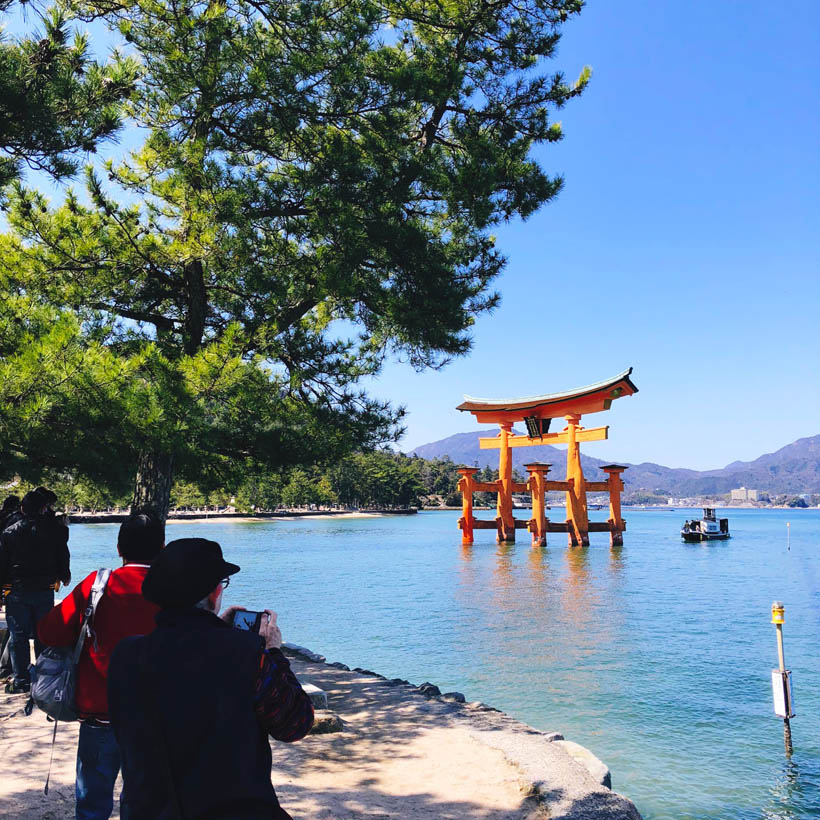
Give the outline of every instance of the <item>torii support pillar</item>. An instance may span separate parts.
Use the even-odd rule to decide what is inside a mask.
[[[513,508],[512,495],[513,491],[512,460],[509,442],[509,436],[512,429],[512,422],[504,422],[500,424],[499,470],[497,504],[498,543],[515,543],[515,521],[513,515]]]
[[[578,429],[581,416],[576,414],[565,415],[567,422],[567,479],[569,487],[566,493],[566,505],[568,540],[570,546],[589,546],[589,529],[586,494],[586,484],[580,460],[580,447],[578,439]]]
[[[532,546],[546,546],[547,540],[546,535],[547,531],[546,504],[545,496],[546,488],[546,476],[552,464],[541,462],[534,462],[524,465],[530,476],[527,483],[531,495],[533,516],[528,525],[530,531],[532,535]]]
[[[475,482],[473,477],[479,468],[459,468],[458,472],[462,476],[457,485],[462,494],[462,516],[457,523],[462,532],[462,545],[467,546],[474,544],[473,532],[474,528],[473,505],[473,494],[475,490]]]
[[[610,499],[609,508],[609,520],[611,540],[611,546],[623,546],[623,532],[625,528],[625,523],[622,518],[621,507],[621,494],[625,488],[620,474],[628,467],[614,464],[601,467],[602,471],[608,473],[609,495]]]

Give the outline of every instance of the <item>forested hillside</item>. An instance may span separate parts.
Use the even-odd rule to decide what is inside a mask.
[[[619,462],[630,466],[623,476],[627,491],[648,490],[671,496],[687,496],[725,494],[734,488],[744,486],[773,494],[790,493],[820,493],[820,435],[800,439],[772,453],[763,455],[751,462],[734,462],[721,469],[702,471],[667,467],[649,462],[631,464],[627,459]],[[478,438],[489,434],[485,430],[455,435],[414,449],[411,454],[426,458],[451,458],[455,463],[476,466],[497,466],[497,450],[479,450]],[[513,464],[520,469],[526,461],[539,460],[554,463],[559,476],[566,459],[566,451],[552,446],[537,446],[513,449]],[[586,474],[595,481],[604,477],[596,468],[609,462],[582,454],[582,463]]]

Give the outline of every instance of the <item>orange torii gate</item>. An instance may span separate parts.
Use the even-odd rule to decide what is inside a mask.
[[[457,486],[462,494],[462,516],[459,520],[463,545],[473,544],[473,529],[497,529],[498,543],[515,542],[515,530],[527,528],[532,534],[533,545],[546,545],[546,532],[567,532],[570,545],[589,545],[589,531],[609,532],[612,546],[622,545],[625,522],[621,516],[622,473],[627,467],[615,464],[601,467],[608,475],[607,481],[591,482],[585,480],[580,459],[580,442],[608,439],[608,426],[586,429],[580,425],[582,415],[608,410],[613,400],[636,393],[638,389],[629,378],[632,372],[630,368],[612,379],[567,392],[517,399],[495,400],[468,397],[455,409],[471,412],[480,423],[498,423],[501,429],[496,437],[480,439],[480,449],[499,449],[499,479],[492,482],[476,482],[473,477],[479,468],[460,467],[461,478]],[[525,465],[530,477],[526,482],[513,482],[511,448],[543,444],[568,444],[566,481],[547,480],[550,464],[536,461]],[[473,518],[473,492],[497,492],[497,517],[492,522]],[[609,518],[607,522],[588,522],[586,492],[609,491]],[[546,516],[545,493],[551,490],[566,491],[566,522],[551,522]],[[513,492],[530,492],[532,499],[533,517],[528,521],[513,518]],[[564,417],[568,425],[560,432],[549,433],[551,419]],[[527,435],[512,434],[514,422],[526,423]]]

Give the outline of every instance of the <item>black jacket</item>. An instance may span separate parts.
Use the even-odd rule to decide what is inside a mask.
[[[123,781],[120,816],[125,820],[170,820],[174,817],[169,779],[173,782],[183,820],[289,820],[289,815],[280,808],[271,781],[271,754],[267,733],[258,722],[254,707],[254,693],[263,647],[259,635],[234,629],[204,610],[162,610],[157,616],[157,628],[148,636],[127,638],[114,651],[108,672],[109,716],[121,750]]]
[[[13,588],[46,589],[58,580],[70,579],[70,556],[68,548],[69,529],[51,515],[33,517],[25,516],[0,534],[0,584],[11,584]]]
[[[15,510],[10,510],[4,513],[0,513],[0,533],[20,520],[25,516],[17,509]]]

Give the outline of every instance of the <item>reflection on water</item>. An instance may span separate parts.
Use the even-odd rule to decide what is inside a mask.
[[[531,546],[528,553],[529,576],[534,590],[543,590],[547,580],[548,564],[547,555],[548,557],[547,549],[542,546]]]
[[[589,559],[589,547],[577,546],[573,547],[568,547],[565,553],[570,582],[573,586],[582,587],[586,586],[588,581]]]
[[[624,565],[623,552],[624,548],[621,544],[620,546],[610,546],[610,569],[614,577],[615,576],[620,576],[624,569]]]
[[[496,554],[497,558],[496,563],[496,570],[494,574],[498,584],[498,590],[501,592],[509,592],[514,585],[513,572],[515,552],[515,544],[502,543],[498,544]]]
[[[799,765],[791,758],[787,758],[784,762],[782,770],[777,780],[770,790],[770,802],[763,810],[763,817],[767,820],[785,820],[799,816],[795,814],[795,807],[805,807],[804,792],[800,777]],[[818,795],[816,793],[813,798],[817,799]]]

